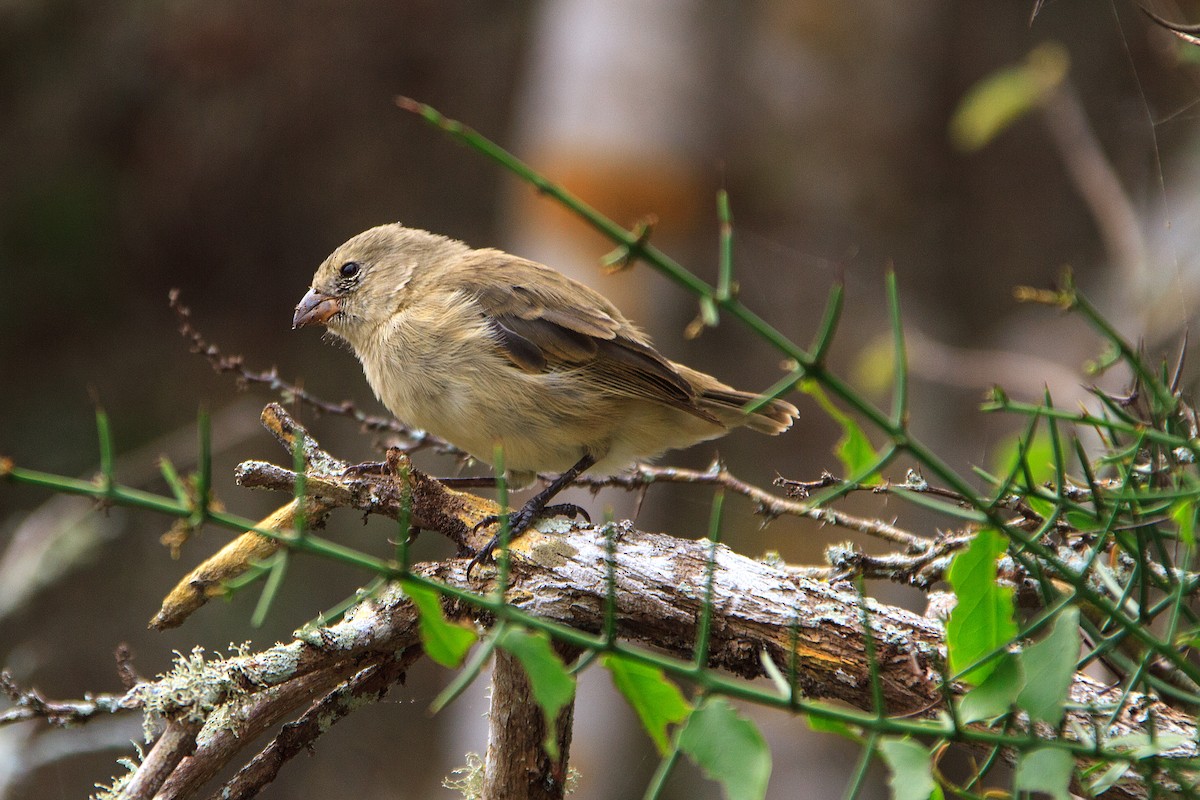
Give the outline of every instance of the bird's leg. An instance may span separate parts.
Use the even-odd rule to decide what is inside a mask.
[[[575,465],[561,474],[524,504],[520,510],[509,517],[509,535],[510,541],[520,535],[539,517],[548,514],[573,517],[580,516],[590,523],[590,518],[584,509],[574,504],[561,504],[549,505],[549,501],[595,463],[595,456],[586,453]],[[490,558],[499,543],[498,533],[482,548],[475,554],[467,568],[468,577],[474,567]],[[484,526],[499,522],[501,518],[495,514],[485,518],[475,526],[476,530]]]

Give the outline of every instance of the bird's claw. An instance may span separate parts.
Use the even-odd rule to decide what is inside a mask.
[[[510,541],[525,532],[538,517],[563,516],[573,519],[581,517],[590,525],[592,520],[586,510],[572,502],[545,506],[540,509],[523,508],[509,517],[509,535]],[[466,573],[468,578],[475,567],[491,559],[500,540],[499,533],[490,539],[483,547],[479,549],[468,564]],[[473,533],[487,526],[500,523],[502,519],[502,515],[488,515],[472,527]]]
[[[509,519],[510,536],[515,537],[527,530],[537,518],[544,517],[564,516],[572,519],[581,517],[590,525],[591,519],[587,511],[580,506],[570,503],[563,503],[546,506],[538,510],[529,510],[524,508],[511,515]],[[473,526],[472,533],[476,532],[490,525],[500,523],[504,517],[500,515],[488,515]]]
[[[560,503],[546,506],[538,516],[562,516],[570,519],[581,518],[590,525],[592,521],[587,511],[581,506],[571,503]]]
[[[469,579],[473,570],[478,566],[491,558],[498,541],[496,537],[495,536],[474,554],[467,566],[466,571],[466,576]]]

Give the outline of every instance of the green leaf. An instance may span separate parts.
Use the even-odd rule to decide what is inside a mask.
[[[994,529],[984,528],[977,533],[969,548],[956,556],[948,571],[948,579],[957,597],[957,602],[949,617],[946,636],[951,671],[958,675],[980,659],[1002,648],[1015,638],[1018,631],[1014,616],[1013,591],[1011,587],[1000,585],[997,580],[997,560],[1006,551],[1007,539]],[[960,676],[962,680],[978,686],[995,670],[999,662],[993,659]]]
[[[1147,733],[1131,733],[1111,738],[1106,742],[1112,748],[1128,752],[1134,759],[1139,760],[1159,755],[1184,744],[1191,740],[1179,734],[1159,733],[1152,737]]]
[[[1200,628],[1192,628],[1179,633],[1175,638],[1175,645],[1178,647],[1190,647],[1195,648],[1200,647]]]
[[[1094,795],[1101,795],[1117,783],[1129,769],[1131,765],[1129,762],[1121,761],[1116,761],[1108,766],[1095,780],[1090,782],[1088,785]]]
[[[1196,512],[1194,503],[1189,500],[1181,500],[1172,508],[1171,515],[1177,525],[1180,539],[1190,547],[1194,547],[1196,542],[1195,532],[1196,520]]]
[[[692,709],[677,686],[666,678],[662,670],[615,654],[606,654],[601,659],[602,665],[609,670],[614,683],[637,713],[640,720],[661,754],[666,755],[670,747],[667,735],[667,726],[685,721]]]
[[[520,661],[528,679],[534,699],[542,709],[545,716],[547,728],[547,738],[543,745],[548,755],[556,758],[558,751],[554,733],[555,721],[560,710],[573,699],[575,688],[575,680],[552,649],[548,636],[539,632],[531,632],[514,627],[506,630],[497,644]]]
[[[771,769],[771,756],[768,746],[754,723],[738,714],[728,701],[722,698],[708,698],[693,712],[678,736],[679,749],[711,779],[720,783],[724,797],[728,800],[758,800],[765,796]]]
[[[928,800],[942,797],[942,792],[932,775],[932,756],[928,749],[914,740],[906,738],[884,738],[879,741],[878,748],[890,771],[888,782],[893,800]]]
[[[1024,674],[1035,679],[1027,681],[1016,701],[1035,720],[1057,725],[1062,719],[1069,689],[1075,674],[1075,666],[1080,653],[1079,612],[1075,606],[1067,606],[1056,618],[1049,634],[1040,641],[1027,647],[1018,657],[1024,669]]]
[[[1058,748],[1044,747],[1022,754],[1016,766],[1014,778],[1014,789],[1019,792],[1043,792],[1055,800],[1070,800],[1070,793],[1068,789],[1074,767],[1074,761],[1070,752]]]
[[[859,730],[838,719],[820,717],[809,713],[805,718],[808,725],[813,731],[821,733],[831,733],[861,744],[863,739]]]
[[[1105,524],[1094,515],[1083,512],[1073,511],[1068,511],[1065,515],[1066,522],[1075,530],[1081,532],[1093,532],[1102,530]]]
[[[1055,474],[1053,443],[1050,437],[1043,432],[1038,432],[1027,444],[1024,451],[1025,460],[1035,483],[1040,484],[1053,479]],[[991,472],[998,475],[1009,475],[1018,467],[1018,459],[1021,454],[1021,434],[1015,434],[997,448]]]
[[[867,437],[857,423],[847,417],[843,423],[844,434],[838,443],[836,453],[846,469],[848,475],[859,475],[865,470],[871,467],[876,459],[876,454]]]
[[[1069,60],[1066,49],[1055,43],[1043,43],[1030,52],[1024,63],[999,70],[984,78],[968,91],[951,120],[950,131],[952,141],[961,150],[971,152],[982,148],[1014,122],[1039,105],[1047,94],[1064,80],[1069,66]]]
[[[404,581],[402,585],[405,593],[413,602],[418,611],[420,636],[423,648],[428,656],[438,664],[451,668],[457,668],[478,637],[474,630],[462,624],[451,622],[445,618],[438,593],[434,590],[411,581]]]
[[[834,452],[842,463],[847,477],[858,476],[860,480],[870,480],[876,473],[866,476],[862,475],[863,471],[870,468],[876,462],[876,453],[862,429],[854,419],[837,408],[816,382],[806,380],[799,383],[799,388],[814,399],[821,407],[843,429],[843,434],[836,444]]]
[[[1031,509],[1036,513],[1044,520],[1049,520],[1054,516],[1056,509],[1056,505],[1051,501],[1031,495],[1029,495],[1024,498],[1028,503]]]
[[[1000,658],[991,674],[977,686],[966,693],[959,702],[958,713],[962,722],[969,723],[992,719],[1010,711],[1023,687],[1024,677],[1019,660],[1008,653]]]

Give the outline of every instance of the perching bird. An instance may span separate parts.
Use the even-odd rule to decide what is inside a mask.
[[[788,429],[798,412],[792,404],[775,398],[750,414],[742,411],[757,395],[738,391],[708,375],[666,359],[655,350],[648,338],[602,295],[544,265],[493,249],[473,249],[460,241],[392,223],[367,230],[338,247],[319,267],[293,318],[293,328],[319,323],[351,345],[377,398],[402,422],[439,436],[488,465],[499,445],[511,485],[529,484],[540,471],[561,475],[510,518],[513,537],[532,524],[555,494],[587,469],[609,475],[639,460],[721,436],[741,425],[772,435]],[[474,559],[486,558],[496,543],[494,538]]]

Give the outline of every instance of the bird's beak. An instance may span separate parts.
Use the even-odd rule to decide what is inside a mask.
[[[317,323],[323,324],[340,311],[340,301],[335,297],[320,292],[315,289],[310,289],[304,296],[296,308],[293,319],[293,330]]]

